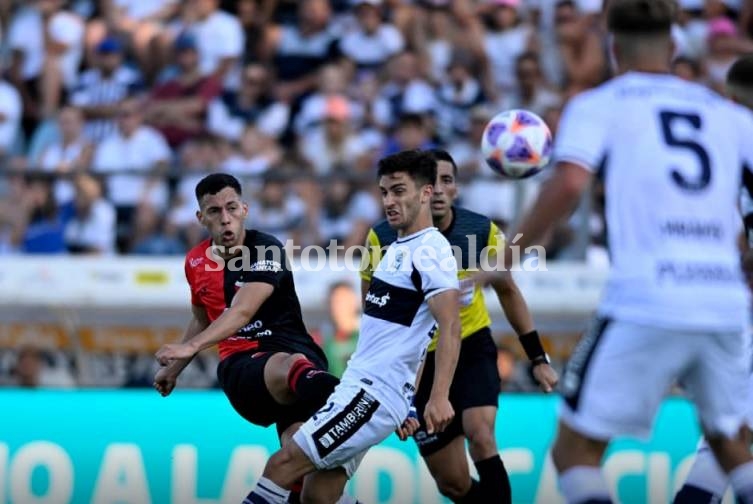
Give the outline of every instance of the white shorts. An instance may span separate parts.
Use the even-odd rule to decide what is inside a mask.
[[[341,383],[337,386],[324,407],[302,425],[294,434],[293,439],[318,469],[331,469],[341,466],[345,468],[348,477],[352,476],[369,448],[379,443],[396,430],[398,426],[389,412],[375,397],[359,386]]]
[[[596,440],[607,440],[620,435],[647,438],[651,433],[655,416],[665,396],[675,384],[683,387],[697,407],[704,429],[710,433],[733,437],[745,422],[749,402],[750,350],[749,333],[687,331],[666,329],[627,322],[597,318],[594,324],[577,346],[566,368],[562,381],[562,392],[564,399],[560,414],[562,421],[577,432]]]

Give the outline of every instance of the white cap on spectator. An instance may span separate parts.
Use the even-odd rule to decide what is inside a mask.
[[[356,7],[363,4],[368,4],[373,6],[377,6],[377,7],[382,5],[382,0],[351,0],[351,5],[355,7]]]

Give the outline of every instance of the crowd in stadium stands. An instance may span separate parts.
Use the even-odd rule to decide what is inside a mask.
[[[183,254],[204,235],[195,218],[194,184],[207,172],[227,171],[241,178],[250,208],[249,225],[304,247],[337,240],[342,246],[361,244],[369,227],[382,216],[374,178],[376,162],[383,155],[410,148],[444,147],[460,165],[461,204],[491,217],[508,233],[545,175],[515,183],[497,178],[479,157],[480,138],[487,120],[502,109],[527,108],[543,116],[555,134],[561,109],[568,98],[609,78],[611,66],[600,0],[0,0],[0,253]],[[723,91],[724,74],[738,54],[753,51],[753,0],[679,0],[683,12],[674,32],[677,47],[676,74]],[[547,260],[576,259],[603,265],[606,259],[599,187],[574,218],[549,237]],[[42,371],[67,367],[32,349],[0,358],[0,374],[22,381],[49,380],[67,384],[70,376]],[[115,357],[91,373],[121,386],[151,380],[151,363],[120,362]],[[333,331],[335,354],[342,351],[354,329],[347,325]],[[198,366],[192,381],[213,383],[213,365]],[[503,348],[499,368],[514,382]]]

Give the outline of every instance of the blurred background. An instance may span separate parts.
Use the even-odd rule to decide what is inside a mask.
[[[152,355],[162,342],[178,340],[188,316],[189,295],[182,273],[183,254],[205,236],[196,221],[195,183],[205,174],[222,170],[240,177],[251,209],[247,225],[303,247],[336,241],[345,246],[363,244],[368,228],[383,217],[374,179],[377,159],[403,149],[437,147],[448,149],[460,165],[460,204],[489,216],[510,236],[547,172],[526,181],[506,181],[494,176],[479,158],[480,137],[487,121],[502,109],[527,108],[545,118],[555,135],[560,113],[568,98],[609,78],[612,70],[600,0],[29,0],[0,0],[0,355],[0,384],[27,387],[150,387],[155,365]],[[598,181],[575,215],[546,240],[548,270],[519,276],[554,363],[561,368],[595,304],[608,263],[602,214],[603,198]],[[738,54],[753,51],[753,0],[680,0],[682,12],[674,33],[677,49],[673,72],[723,92],[725,73]],[[306,323],[330,357],[334,371],[340,374],[357,338],[360,306],[356,272],[296,272]],[[490,295],[501,380],[505,391],[535,391],[523,355],[494,298]],[[216,388],[214,352],[206,352],[183,374],[182,387]]]

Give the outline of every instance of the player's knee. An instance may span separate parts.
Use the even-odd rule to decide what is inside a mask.
[[[277,474],[287,472],[291,465],[293,465],[295,461],[295,453],[291,446],[292,443],[286,443],[282,448],[272,455],[268,461],[267,466],[268,471],[272,474]]]
[[[308,360],[304,354],[299,353],[291,354],[284,359],[282,363],[281,370],[287,377],[293,365],[298,361],[302,359]]]
[[[476,427],[466,434],[468,441],[469,452],[474,460],[482,460],[493,456],[498,453],[493,426],[481,425]]]
[[[470,489],[471,485],[470,479],[459,478],[454,475],[449,475],[440,474],[436,476],[436,482],[439,492],[444,496],[451,500],[458,500],[465,496]]]

